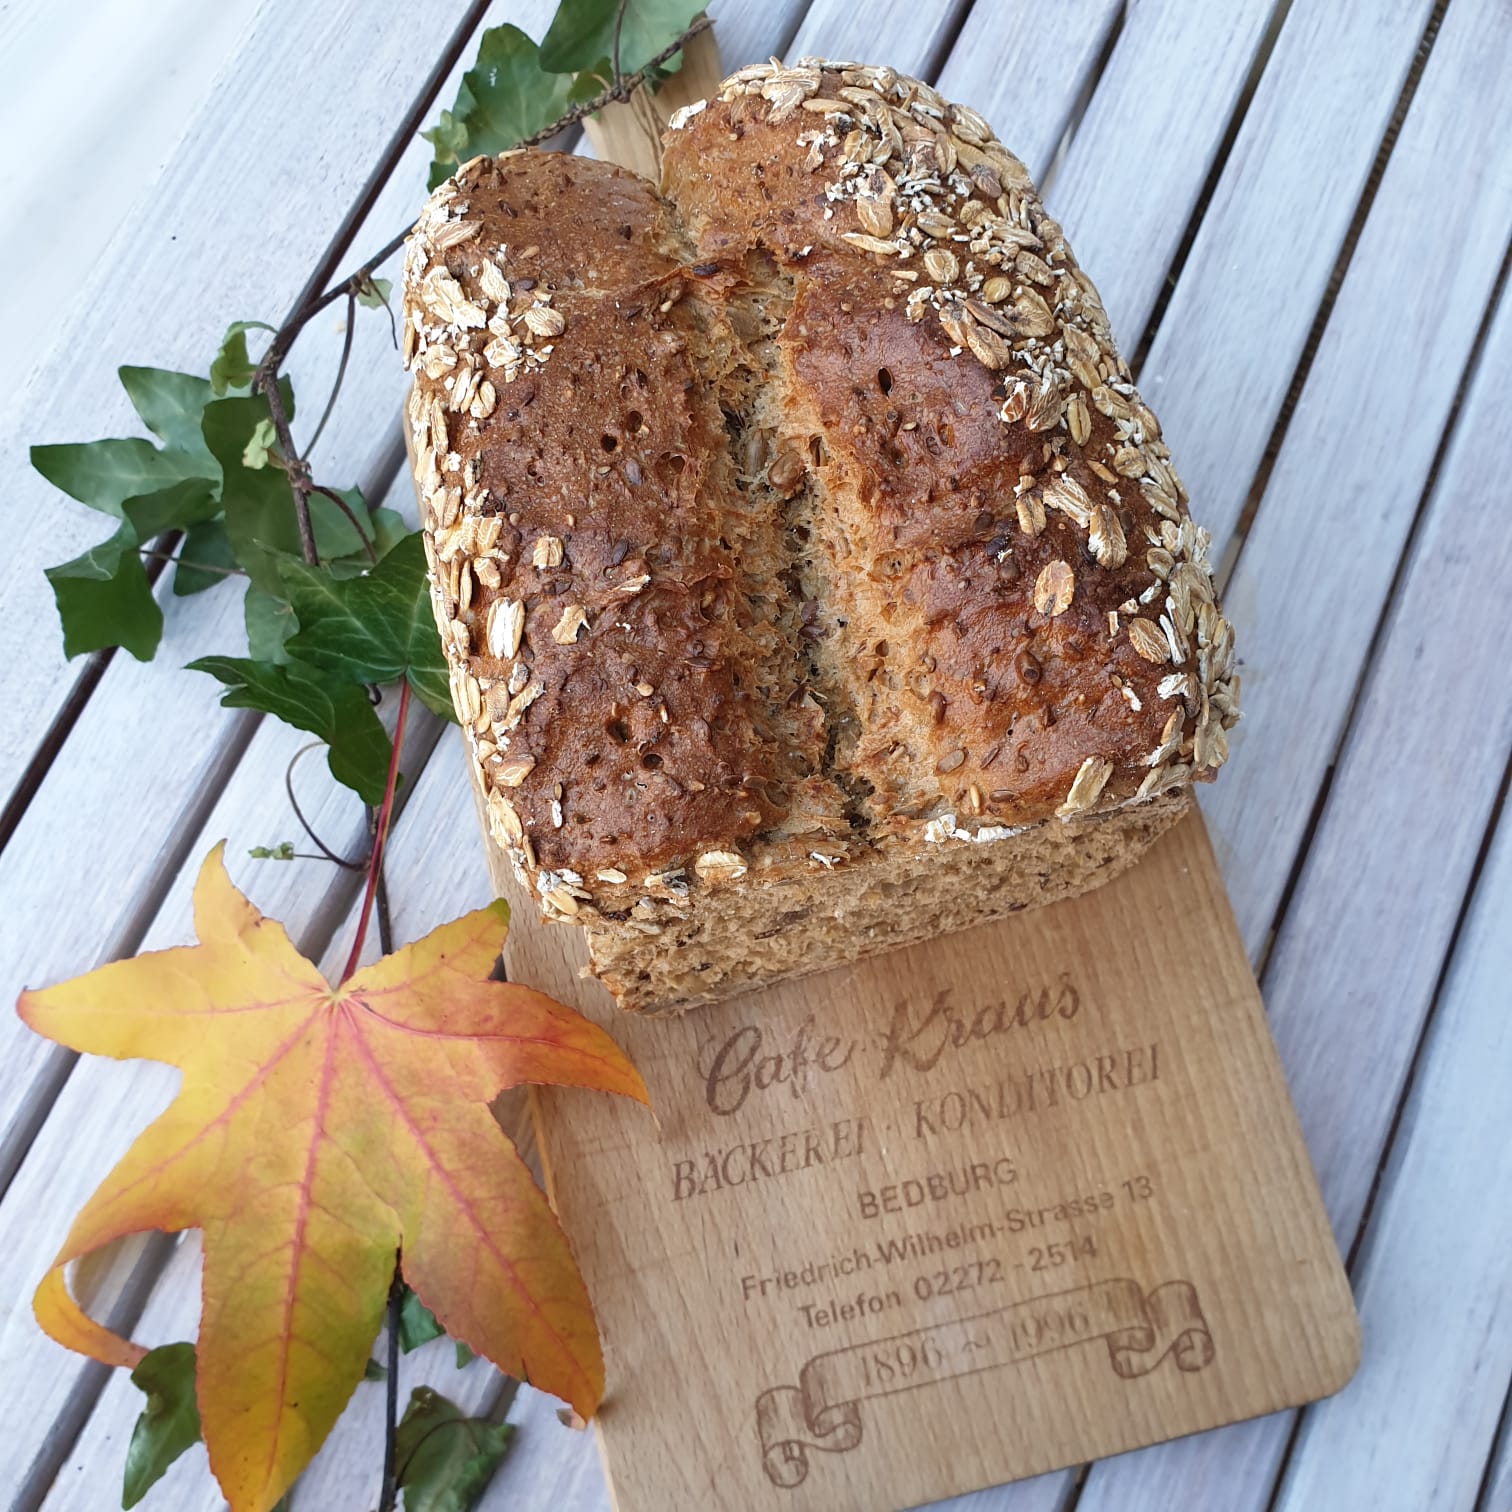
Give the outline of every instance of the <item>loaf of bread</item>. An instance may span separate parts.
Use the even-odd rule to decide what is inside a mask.
[[[675,1010],[1073,894],[1113,877],[1187,809],[1190,787],[1222,763],[1238,705],[1232,635],[1215,602],[1205,533],[1192,522],[1155,417],[1132,387],[1097,295],[1019,164],[976,113],[889,69],[810,60],[741,69],[712,98],[673,117],[660,188],[594,160],[530,151],[469,163],[431,198],[410,239],[404,285],[404,352],[415,377],[409,412],[435,610],[491,829],[547,917],[585,929],[593,968],[625,1008]]]

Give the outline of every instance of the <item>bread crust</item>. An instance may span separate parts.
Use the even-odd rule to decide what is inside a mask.
[[[658,986],[657,943],[669,929],[686,951],[689,919],[752,918],[752,892],[803,892],[838,867],[905,867],[961,844],[1013,847],[1044,824],[1088,825],[1213,775],[1238,712],[1232,631],[1217,609],[1205,548],[1153,416],[1132,387],[1096,295],[1019,165],[975,114],[894,71],[807,60],[740,70],[711,101],[679,113],[668,136],[662,192],[607,164],[531,151],[468,164],[430,200],[411,239],[405,277],[405,345],[416,378],[409,409],[436,613],[493,830],[550,917],[582,921],[623,1002],[646,1007],[699,999],[684,962],[673,999]],[[793,970],[834,963],[845,943],[825,932]],[[1129,860],[1163,825],[1118,825]],[[770,975],[770,962],[721,985],[714,997]]]

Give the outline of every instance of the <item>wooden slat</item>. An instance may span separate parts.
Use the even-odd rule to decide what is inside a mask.
[[[1512,374],[1512,301],[1505,297],[1399,592],[1266,973],[1267,996],[1336,1234],[1344,1248],[1352,1244],[1394,1108],[1512,748],[1512,660],[1466,656],[1469,647],[1512,643],[1512,533],[1507,532],[1502,462],[1512,447],[1512,414],[1505,401]]]
[[[862,6],[851,0],[813,0],[787,53],[792,58],[814,55],[864,63],[887,64],[902,72],[928,76],[937,53],[968,5],[970,0],[877,0]]]
[[[1501,399],[1509,376],[1505,310],[1494,348],[1487,352],[1441,476],[1263,984],[1268,1009],[1336,1234],[1347,1251],[1354,1236],[1512,740],[1512,690],[1504,661],[1492,665],[1466,648],[1496,644],[1512,630],[1512,608],[1498,584],[1508,571],[1507,536],[1500,524],[1499,468],[1509,430]],[[1096,1466],[1085,1486],[1077,1512],[1142,1512],[1209,1489],[1235,1512],[1265,1507],[1292,1421],[1280,1416]],[[1406,185],[1417,213],[1436,217],[1467,250],[1476,242],[1462,215],[1430,197],[1427,186],[1455,155],[1430,153],[1445,115],[1467,121],[1497,93],[1496,47],[1509,45],[1464,5],[1461,31],[1441,34],[1436,54],[1392,164],[1404,175],[1383,184],[1376,214]],[[1329,384],[1335,394],[1362,383],[1380,310],[1404,306],[1406,288],[1392,301],[1386,263],[1364,271],[1393,248],[1368,249],[1369,224],[1338,307],[1354,324],[1329,327],[1349,341],[1327,360],[1345,370]],[[1269,846],[1295,846],[1291,828],[1255,838],[1228,858],[1230,891],[1242,895],[1246,871],[1267,864]],[[1358,552],[1339,557],[1328,599],[1377,603],[1385,587],[1358,583]],[[1225,775],[1241,793],[1258,790],[1266,768],[1241,769]],[[1349,487],[1344,460],[1318,445],[1320,477],[1335,463]],[[1353,438],[1368,457],[1374,417]],[[1319,534],[1332,522],[1333,496],[1312,527]],[[1297,574],[1295,560],[1277,560],[1270,574]],[[1362,416],[1378,401],[1369,386],[1359,397]],[[1370,278],[1369,295],[1350,294],[1355,277]],[[1462,192],[1483,203],[1487,186],[1468,184]],[[1326,432],[1326,422],[1303,398],[1303,412]],[[1419,423],[1399,411],[1386,423]],[[1448,320],[1449,300],[1433,314]]]
[[[64,307],[91,271],[133,204],[148,187],[200,109],[225,61],[235,53],[258,0],[233,0],[208,7],[196,0],[168,0],[147,8],[100,0],[62,6],[29,0],[0,11],[0,330],[32,331],[39,310]],[[39,355],[33,342],[13,339],[0,346],[0,392],[15,393]],[[58,169],[88,163],[89,194],[81,194],[78,177]]]
[[[1047,206],[1062,221],[1070,244],[1094,278],[1123,351],[1130,352],[1139,339],[1221,145],[1273,9],[1272,0],[1236,0],[1219,7],[1202,0],[1143,0],[1127,6],[1121,31],[1085,115],[1072,136],[1064,163],[1046,187]]]
[[[977,4],[971,11],[939,76],[938,87],[947,99],[972,106],[989,120],[1000,140],[1025,163],[1036,183],[1043,182],[1054,154],[1068,128],[1078,99],[1093,82],[1096,68],[1121,11],[1119,0],[1063,0],[1052,8],[1029,4]]]
[[[610,1512],[611,1505],[593,1431],[574,1431],[557,1420],[558,1401],[522,1385],[507,1419],[516,1427],[516,1437],[511,1454],[481,1500],[475,1512],[517,1512],[526,1508],[542,1508],[557,1512]]]
[[[1231,738],[1232,763],[1202,801],[1242,931],[1258,959],[1341,732],[1356,683],[1512,230],[1512,15],[1499,0],[1471,0],[1451,7],[1385,173],[1226,595],[1242,666],[1245,719]],[[1421,259],[1426,226],[1455,254],[1443,262],[1427,298]],[[1207,422],[1222,433],[1223,414]]]
[[[1140,388],[1155,407],[1199,519],[1213,535],[1215,562],[1230,541],[1432,7],[1431,0],[1396,0],[1368,7],[1336,4],[1334,0],[1294,0],[1139,375]]]
[[[1480,880],[1414,1081],[1356,1272],[1356,1289],[1366,1345],[1361,1371],[1347,1392],[1306,1412],[1276,1512],[1361,1504],[1383,1512],[1473,1506],[1497,1427],[1512,1363],[1512,1144],[1507,1137],[1508,1086],[1512,1079],[1512,1016],[1507,1013],[1512,960],[1512,816],[1506,813]]]

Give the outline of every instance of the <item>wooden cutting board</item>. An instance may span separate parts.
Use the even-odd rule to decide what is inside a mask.
[[[667,1020],[621,1014],[582,969],[586,954],[574,927],[540,924],[501,854],[489,847],[494,883],[516,908],[506,958],[509,974],[578,1007],[623,1044],[648,1081],[657,1117],[619,1099],[541,1089],[533,1103],[547,1183],[585,1275],[604,1337],[608,1391],[596,1424],[617,1511],[839,1512],[903,1508],[1302,1403],[1338,1390],[1358,1363],[1358,1322],[1249,968],[1200,817],[1194,811],[1123,878],[1077,899]]]

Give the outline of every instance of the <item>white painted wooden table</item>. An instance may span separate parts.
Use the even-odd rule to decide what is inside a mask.
[[[1364,1362],[1354,1384],[1326,1404],[958,1500],[973,1512],[1265,1512],[1512,1512],[1512,816],[1504,810],[1512,732],[1512,295],[1505,287],[1512,208],[1512,0],[873,0],[714,0],[725,61],[814,52],[893,63],[978,106],[1028,163],[1103,296],[1222,560],[1243,663],[1245,714],[1230,767],[1204,804],[1363,1314]],[[348,267],[417,209],[426,155],[405,119],[435,113],[426,87],[440,61],[448,102],[479,25],[513,18],[539,36],[548,2],[198,0],[0,3],[0,277],[7,544],[0,562],[5,717],[0,730],[0,988],[55,981],[108,958],[188,938],[188,880],[212,840],[230,835],[233,875],[316,956],[336,960],[353,925],[354,883],[323,865],[234,859],[293,832],[281,783],[297,734],[217,707],[206,679],[175,670],[191,653],[238,648],[240,605],[215,593],[171,604],[165,650],[150,668],[123,656],[66,666],[41,566],[79,551],[101,528],[26,469],[26,444],[131,431],[112,370],[123,361],[201,369],[230,317],[277,318],[320,260]],[[127,1380],[64,1354],[32,1325],[28,1297],[78,1204],[173,1089],[165,1068],[77,1060],[0,1016],[0,1390],[7,1404],[0,1481],[7,1505],[56,1511],[116,1506],[125,1445],[142,1399]],[[486,898],[487,885],[457,745],[428,728],[410,741],[407,796],[391,853],[396,931],[410,937]],[[440,1344],[409,1357],[404,1386],[430,1380],[477,1412],[507,1411],[521,1431],[483,1505],[595,1512],[608,1504],[591,1439],[558,1426],[550,1403],[476,1365],[459,1374]],[[409,507],[394,424],[402,382],[380,319],[367,318],[320,468]],[[192,1235],[123,1245],[80,1279],[94,1310],[154,1343],[193,1335],[198,1244]],[[293,1497],[295,1512],[370,1507],[378,1478],[380,1388],[367,1386]],[[361,848],[359,809],[311,762],[298,777],[316,825],[335,844]],[[147,1506],[207,1511],[221,1506],[199,1450],[180,1460]],[[327,325],[301,344],[295,377],[315,392],[332,372],[341,334]]]

